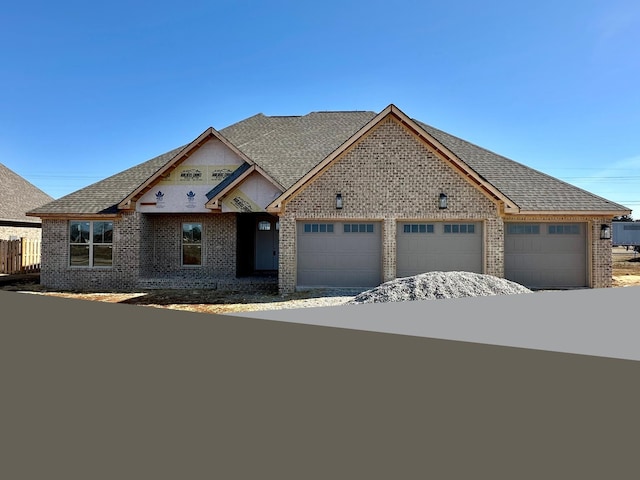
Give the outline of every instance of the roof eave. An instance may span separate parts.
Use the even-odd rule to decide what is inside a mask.
[[[603,217],[612,217],[631,214],[631,210],[521,210],[516,214],[530,216],[554,215],[559,216],[583,216],[596,217],[594,216]]]
[[[118,213],[102,213],[96,212],[94,213],[52,213],[30,214],[32,216],[36,216],[44,220],[45,219],[49,220],[56,219],[93,219],[110,218],[114,218],[118,217]]]
[[[41,222],[37,220],[27,219],[20,219],[0,218],[0,225],[5,226],[14,226],[19,227],[26,226],[24,227],[33,226],[40,226]]]

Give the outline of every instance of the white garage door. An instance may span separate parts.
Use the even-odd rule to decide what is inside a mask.
[[[396,277],[404,277],[432,271],[465,271],[479,273],[483,273],[482,248],[482,222],[399,222],[397,233],[397,258]]]
[[[350,223],[334,222],[306,222],[300,221],[297,225],[297,286],[302,287],[312,286],[355,287],[371,287],[379,285],[382,277],[381,242],[381,224],[377,222],[354,222]]]
[[[505,223],[505,278],[516,282],[531,288],[558,288],[581,287],[587,286],[586,224],[580,223]]]

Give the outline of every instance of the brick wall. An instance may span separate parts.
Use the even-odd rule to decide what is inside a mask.
[[[113,266],[100,268],[74,267],[69,267],[69,221],[64,219],[44,219],[42,223],[42,248],[41,257],[42,263],[40,280],[42,285],[54,289],[67,290],[92,291],[129,290],[135,287],[139,270],[139,253],[138,242],[141,230],[141,220],[140,215],[132,212],[127,212],[117,218],[105,218],[101,220],[113,220],[114,224],[113,241]]]
[[[396,275],[396,223],[403,220],[463,220],[484,221],[485,236],[485,273],[503,275],[503,221],[499,218],[497,206],[446,163],[428,150],[425,144],[391,117],[381,123],[287,203],[281,219],[280,234],[280,293],[291,293],[296,287],[296,219],[379,220],[383,222],[382,254],[383,281],[392,280]],[[449,207],[445,210],[438,209],[438,197],[441,192],[447,193]],[[341,193],[344,201],[343,209],[335,210],[335,193]]]
[[[223,281],[225,285],[232,284],[236,271],[236,214],[166,215],[157,215],[147,215],[144,233],[141,243],[141,256],[144,260],[141,272],[142,283],[148,288],[166,286],[169,281],[173,288],[216,288],[219,282]],[[182,226],[184,222],[201,223],[203,228],[202,266],[182,266]]]
[[[0,225],[0,239],[8,240],[14,237],[19,238],[26,238],[32,240],[41,240],[41,230],[40,225],[33,227],[21,227],[9,225]]]
[[[221,281],[227,288],[237,282],[240,288],[252,288],[247,280],[235,282],[236,254],[235,214],[215,215],[150,215],[137,212],[126,212],[114,219],[113,266],[108,268],[69,267],[69,224],[67,220],[43,220],[43,238],[41,283],[48,288],[64,290],[123,291],[145,288],[217,288]],[[199,222],[203,224],[203,266],[182,266],[181,251],[182,222]]]

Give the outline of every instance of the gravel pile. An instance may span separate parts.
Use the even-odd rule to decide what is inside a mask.
[[[531,293],[531,290],[517,283],[501,278],[489,275],[458,271],[454,272],[440,272],[436,271],[403,278],[399,278],[385,283],[373,289],[360,293],[347,303],[352,304],[394,302],[416,300],[439,299],[513,294]]]

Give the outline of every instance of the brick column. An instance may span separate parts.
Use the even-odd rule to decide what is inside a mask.
[[[396,278],[397,253],[396,234],[396,218],[385,218],[382,224],[382,258],[383,282],[387,282]]]
[[[607,225],[612,229],[612,220],[609,218],[595,218],[589,223],[591,231],[591,250],[592,254],[591,263],[591,288],[608,288],[612,286],[612,240],[600,239],[600,235],[601,225]]]
[[[294,293],[296,285],[296,240],[296,221],[292,214],[286,215],[280,217],[279,243],[279,292],[281,295]]]
[[[486,265],[486,274],[502,278],[504,277],[504,222],[501,217],[485,219],[485,240],[486,249],[485,253]]]

